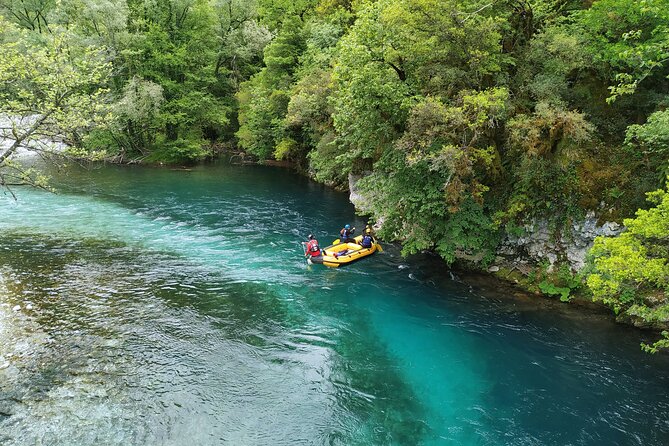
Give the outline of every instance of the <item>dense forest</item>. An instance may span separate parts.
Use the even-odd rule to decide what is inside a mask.
[[[669,320],[669,196],[664,188],[669,166],[669,0],[0,0],[0,98],[6,138],[15,142],[0,153],[0,183],[21,181],[48,188],[40,173],[20,167],[10,155],[23,145],[38,150],[45,136],[66,143],[76,156],[125,162],[186,163],[214,157],[223,149],[239,150],[260,160],[287,160],[320,182],[346,189],[352,177],[365,200],[360,211],[381,223],[378,234],[387,240],[400,240],[407,254],[430,250],[452,263],[462,256],[487,267],[505,234],[522,232],[525,223],[542,220],[557,237],[568,236],[573,223],[594,212],[600,221],[618,221],[628,228],[621,236],[597,239],[586,268],[578,273],[559,267],[544,268],[533,276],[544,292],[559,294],[579,287],[618,312],[659,326]]]

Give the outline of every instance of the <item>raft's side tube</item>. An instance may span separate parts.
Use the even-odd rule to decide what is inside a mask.
[[[324,263],[322,255],[318,256],[311,256],[307,259],[308,263],[315,264],[322,264]]]

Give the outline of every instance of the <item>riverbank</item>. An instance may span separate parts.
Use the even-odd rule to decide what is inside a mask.
[[[536,278],[528,279],[531,274],[523,273],[524,268],[510,268],[491,271],[481,268],[469,262],[457,262],[450,267],[435,255],[433,255],[442,265],[427,275],[423,280],[442,284],[446,281],[453,280],[463,283],[473,292],[480,295],[495,295],[495,302],[503,302],[506,307],[523,312],[538,312],[583,322],[606,322],[617,326],[628,327],[628,336],[639,337],[642,344],[651,345],[656,342],[665,328],[664,324],[653,326],[632,318],[617,315],[607,306],[599,302],[593,301],[586,289],[575,289],[568,302],[560,300],[559,296],[542,293],[536,282]],[[664,356],[668,356],[669,352],[659,350]]]
[[[559,306],[569,305],[587,313],[605,314],[607,318],[651,332],[655,336],[669,327],[669,320],[655,320],[650,323],[644,319],[623,313],[616,315],[605,304],[594,302],[578,270],[574,272],[574,266],[583,267],[585,254],[595,236],[600,234],[613,235],[622,229],[608,224],[597,227],[595,216],[589,216],[587,224],[573,226],[584,231],[570,249],[572,254],[563,259],[574,258],[576,263],[556,262],[558,252],[565,249],[566,239],[560,239],[559,245],[550,246],[550,238],[545,227],[539,226],[540,231],[535,235],[531,233],[531,225],[523,237],[514,236],[504,244],[503,249],[491,265],[482,266],[479,258],[461,255],[456,262],[455,266],[460,272],[464,271],[494,278],[502,283],[509,284],[514,290],[513,295],[520,291],[535,300],[540,308],[543,300],[554,302]],[[273,162],[260,162],[242,152],[229,150],[219,151],[217,157],[227,163],[253,166],[257,165],[270,166],[290,170],[292,175],[313,179],[305,172],[300,170],[296,164],[289,161]],[[366,198],[355,189],[355,182],[351,181],[349,185],[349,201],[355,206],[358,213],[364,213],[366,208],[362,203]],[[158,166],[151,164],[143,164],[148,167],[167,168],[174,170],[192,171],[193,167]]]

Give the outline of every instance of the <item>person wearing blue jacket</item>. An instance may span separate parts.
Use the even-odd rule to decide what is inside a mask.
[[[355,243],[355,239],[353,238],[353,234],[355,231],[355,227],[351,228],[350,224],[346,224],[340,231],[340,242],[343,243],[349,243],[347,242]]]
[[[362,238],[361,243],[360,243],[363,248],[371,248],[373,244],[373,238],[371,234],[371,229],[367,228]]]

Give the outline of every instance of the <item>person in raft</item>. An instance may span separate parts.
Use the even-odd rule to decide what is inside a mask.
[[[308,236],[309,241],[307,243],[306,241],[305,257],[310,258],[321,257],[321,251],[319,247],[317,239],[315,239],[314,235],[310,234]]]
[[[365,231],[365,232],[360,243],[363,248],[371,248],[373,244],[373,238],[371,233],[371,229],[368,227]]]
[[[340,242],[342,243],[346,243],[350,242],[355,243],[355,241],[352,235],[355,231],[355,227],[351,228],[350,224],[346,224],[340,231]]]

